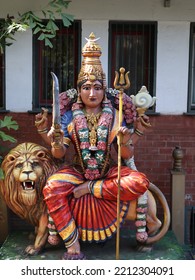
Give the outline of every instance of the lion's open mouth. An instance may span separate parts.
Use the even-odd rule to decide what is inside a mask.
[[[24,181],[26,182],[22,182],[22,186],[24,190],[34,190],[34,181]]]

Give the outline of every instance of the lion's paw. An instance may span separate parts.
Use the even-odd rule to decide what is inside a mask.
[[[144,253],[148,253],[152,251],[153,247],[150,245],[143,245],[139,244],[136,249],[138,252]]]
[[[137,232],[136,235],[136,240],[141,243],[145,243],[148,237],[148,235],[146,231],[142,232]]]
[[[31,256],[36,255],[41,251],[41,248],[40,247],[35,249],[34,245],[30,245],[26,247],[25,252],[27,255],[33,255]]]

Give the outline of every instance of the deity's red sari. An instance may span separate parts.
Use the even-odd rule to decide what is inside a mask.
[[[66,247],[70,247],[78,236],[81,240],[90,242],[94,241],[99,242],[104,241],[112,236],[116,232],[117,224],[117,198],[118,184],[117,180],[118,174],[118,170],[117,166],[111,167],[104,178],[95,180],[92,192],[79,198],[74,198],[73,194],[73,190],[82,183],[86,181],[83,175],[74,168],[74,166],[65,166],[49,178],[43,192],[45,201],[47,205],[49,213],[53,220],[58,231],[64,242]],[[149,182],[144,174],[131,169],[122,165],[121,170],[120,187],[121,185],[120,196],[121,201],[120,208],[120,222],[123,223],[130,201],[136,199],[148,189]],[[110,136],[113,140],[116,135],[118,119],[118,115],[115,114],[112,130]]]

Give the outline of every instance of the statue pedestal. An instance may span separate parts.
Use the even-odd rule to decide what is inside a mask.
[[[185,229],[184,225],[185,211],[185,172],[181,171],[171,171],[172,179],[172,229],[177,239],[180,244],[184,244],[184,233]]]
[[[122,227],[120,231],[120,260],[182,260],[189,259],[188,256],[183,248],[178,242],[173,231],[168,231],[164,237],[155,244],[150,252],[141,252],[137,250],[137,243],[135,237],[136,232],[128,228],[124,228]],[[0,260],[57,260],[61,260],[63,254],[65,250],[63,242],[57,246],[52,246],[47,244],[44,250],[40,254],[33,256],[27,256],[24,252],[25,248],[30,244],[32,244],[32,240],[29,239],[31,235],[30,232],[24,231],[26,232],[19,231],[10,233],[8,237],[0,249]],[[116,245],[115,238],[113,237],[105,243],[81,243],[81,248],[82,252],[87,256],[87,260],[116,260]]]

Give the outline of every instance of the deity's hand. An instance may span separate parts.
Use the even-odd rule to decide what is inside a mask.
[[[122,136],[121,139],[121,145],[125,145],[130,139],[131,137],[131,133],[129,129],[127,127],[123,126],[121,127],[120,127],[118,131],[118,135],[122,134],[120,135]]]
[[[150,125],[149,117],[147,115],[143,115],[139,117],[138,117],[134,123],[134,129],[136,129],[143,133],[144,133],[144,132]],[[143,124],[145,123],[146,125]]]
[[[35,125],[39,131],[41,131],[45,129],[47,129],[48,125],[48,109],[42,108],[42,112],[37,114],[36,116],[35,114]]]
[[[51,145],[57,147],[57,146],[61,146],[63,145],[63,141],[64,133],[62,129],[61,128],[57,129],[56,129],[52,126],[50,130],[47,135],[51,142]]]

